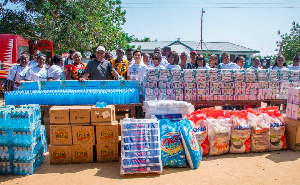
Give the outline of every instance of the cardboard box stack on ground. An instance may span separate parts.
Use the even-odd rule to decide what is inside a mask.
[[[114,105],[110,105],[105,108],[98,108],[94,106],[92,107],[91,114],[91,119],[92,125],[95,125],[96,129],[96,146],[97,160],[98,162],[109,161],[118,161],[119,157],[118,147],[119,141],[119,133],[118,129],[119,125],[117,121],[116,122],[115,109]]]
[[[94,161],[94,149],[96,149],[97,162],[108,161],[118,161],[118,144],[119,142],[118,123],[115,119],[115,109],[113,105],[110,105],[105,108],[100,108],[88,106],[72,106],[68,107],[64,106],[54,106],[49,110],[50,116],[50,144],[49,148],[50,160],[50,164],[84,163]]]
[[[286,134],[287,142],[289,148],[294,151],[300,151],[300,121],[292,119],[286,117],[284,118]]]

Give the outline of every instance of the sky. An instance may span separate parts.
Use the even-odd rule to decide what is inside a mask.
[[[300,0],[244,0],[242,1],[232,0],[166,0],[162,1],[152,0],[122,0],[122,7],[126,12],[126,22],[123,26],[124,31],[140,39],[148,36],[151,40],[166,41],[176,41],[179,37],[181,41],[196,41],[200,42],[201,34],[201,9],[203,8],[205,12],[203,15],[203,42],[229,42],[259,51],[261,56],[272,55],[279,53],[274,50],[278,48],[275,42],[281,40],[277,33],[279,30],[283,33],[289,33],[292,26],[293,21],[300,23]]]

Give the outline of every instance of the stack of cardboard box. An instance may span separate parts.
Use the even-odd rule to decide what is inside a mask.
[[[99,108],[95,106],[94,105],[91,109],[91,121],[92,125],[95,125],[96,129],[96,144],[97,160],[98,162],[107,161],[118,161],[119,157],[118,153],[119,135],[119,131],[118,122],[114,120],[116,120],[115,112],[115,108],[113,105],[109,105],[105,108]]]
[[[114,106],[107,106],[107,108],[99,108],[88,106],[53,106],[50,110],[50,147],[49,145],[50,163],[54,164],[83,163],[94,161],[94,148],[97,148],[96,153],[97,161],[118,161],[118,130],[112,130],[118,128],[118,122],[115,121],[115,113]],[[98,135],[95,134],[95,124]],[[96,141],[96,136],[97,136],[97,147],[95,147]],[[117,149],[113,148],[115,143],[116,143]]]

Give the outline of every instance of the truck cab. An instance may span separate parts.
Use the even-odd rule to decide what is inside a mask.
[[[0,34],[0,59],[1,63],[0,76],[0,81],[1,83],[7,78],[8,72],[10,68],[11,67],[17,64],[17,61],[21,54],[26,51],[30,54],[30,59],[34,51],[35,51],[33,42],[30,40],[23,37],[19,35],[7,34]],[[37,41],[36,50],[40,50],[41,53],[45,54],[47,58],[49,58],[53,57],[53,43],[47,40],[43,40],[38,42]]]

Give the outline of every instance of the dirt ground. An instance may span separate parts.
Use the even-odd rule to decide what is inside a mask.
[[[212,156],[208,157],[204,156],[199,168],[196,171],[189,168],[164,168],[161,175],[151,174],[153,175],[133,175],[121,177],[119,174],[120,170],[120,163],[116,162],[108,163],[92,163],[80,164],[58,165],[50,165],[48,153],[46,154],[44,162],[33,175],[27,176],[5,175],[0,175],[0,184],[31,184],[94,184],[120,184],[124,185],[141,184],[164,185],[187,184],[191,185],[196,184],[258,184],[300,184],[300,152],[295,152],[288,150],[283,151],[262,153],[236,154],[227,154],[220,156]]]

